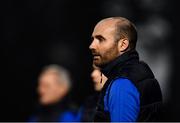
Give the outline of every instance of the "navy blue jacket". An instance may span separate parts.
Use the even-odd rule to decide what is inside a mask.
[[[151,70],[145,62],[139,61],[139,57],[137,52],[134,50],[130,51],[128,51],[117,58],[113,61],[107,64],[102,67],[102,71],[108,79],[105,84],[100,95],[99,101],[98,101],[96,113],[94,119],[94,121],[106,121],[104,122],[111,121],[157,121],[159,113],[161,109],[162,105],[162,96],[160,87],[158,82],[155,78]]]

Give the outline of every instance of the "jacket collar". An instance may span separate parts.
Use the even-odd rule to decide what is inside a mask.
[[[139,56],[136,50],[132,50],[128,51],[119,56],[114,60],[107,64],[101,68],[102,73],[108,78],[112,76],[115,71],[116,71],[117,67],[120,68],[126,64],[127,63],[131,62],[135,60],[139,60]]]

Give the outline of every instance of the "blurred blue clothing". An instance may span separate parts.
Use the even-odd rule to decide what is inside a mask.
[[[57,122],[80,122],[80,118],[81,118],[80,114],[77,113],[76,115],[74,112],[68,111],[64,111],[66,112],[63,112],[60,114],[59,115],[56,120],[55,118],[54,121]],[[33,116],[27,121],[30,122],[39,122],[39,121],[37,116]]]
[[[81,118],[79,114],[75,114],[69,111],[62,113],[60,117],[59,118],[59,122],[80,122],[80,118]]]
[[[140,95],[137,89],[133,83],[129,80],[124,78],[118,78],[112,82],[112,86],[111,84],[109,85],[107,90],[106,91],[104,99],[104,110],[109,112],[110,114],[110,116],[111,122],[128,121],[135,121],[137,120],[140,109]]]
[[[38,104],[35,112],[32,117],[27,121],[31,122],[78,122],[80,121],[80,117],[78,113],[78,107],[76,107],[76,105],[67,97],[65,97],[65,98],[53,104],[46,105],[42,105]]]

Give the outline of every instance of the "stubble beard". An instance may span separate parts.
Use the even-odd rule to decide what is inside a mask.
[[[100,55],[98,60],[93,60],[93,64],[94,64],[98,67],[102,68],[112,61],[116,58],[117,58],[119,54],[116,43],[114,43],[114,45],[105,51],[104,54],[102,54]]]

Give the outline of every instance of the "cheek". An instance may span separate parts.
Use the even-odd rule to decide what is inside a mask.
[[[54,95],[55,89],[53,87],[49,87],[42,90],[42,95],[46,98],[50,98]]]
[[[39,86],[41,87],[38,87],[38,92],[40,96],[42,96],[46,95],[48,88],[43,86]]]
[[[102,57],[106,60],[110,60],[115,57],[118,53],[118,50],[116,45],[115,44],[110,47],[109,45],[109,47],[105,47],[103,52],[102,53]]]
[[[60,95],[60,91],[54,88],[55,89],[49,89],[45,95],[44,94],[44,99],[48,101],[51,101],[58,100],[58,99]]]
[[[101,47],[100,52],[101,58],[105,58],[107,53],[108,51],[109,53],[109,48],[107,47]]]
[[[101,79],[98,75],[97,77],[93,79],[94,84],[96,84],[100,82]]]

